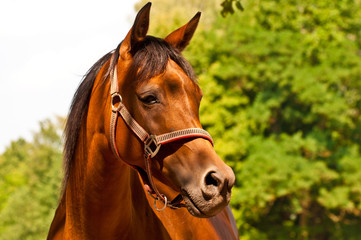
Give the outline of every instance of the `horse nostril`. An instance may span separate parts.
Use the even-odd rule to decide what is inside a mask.
[[[218,175],[217,172],[212,170],[207,173],[204,178],[204,184],[202,184],[202,192],[203,196],[207,201],[210,200],[220,193],[220,189],[222,184],[222,180],[221,179]]]
[[[211,171],[206,175],[205,180],[205,184],[208,186],[212,185],[216,187],[218,187],[220,183],[220,181],[217,177],[214,171]]]
[[[235,177],[234,176],[233,171],[226,171],[222,172],[217,169],[217,170],[212,169],[205,174],[203,181],[204,181],[202,187],[201,186],[203,196],[207,201],[218,196],[221,196],[229,198],[230,197],[231,189],[233,186],[235,181]]]

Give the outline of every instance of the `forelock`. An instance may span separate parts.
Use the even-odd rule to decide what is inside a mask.
[[[155,76],[157,76],[165,72],[167,66],[170,59],[174,61],[187,75],[192,81],[196,82],[196,77],[193,69],[189,63],[182,55],[179,51],[170,45],[165,41],[163,39],[157,38],[151,36],[147,36],[144,41],[135,46],[134,47],[131,52],[133,56],[133,61],[130,70],[135,73],[137,82],[142,82],[146,81]]]

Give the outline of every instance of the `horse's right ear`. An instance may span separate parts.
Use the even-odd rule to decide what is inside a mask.
[[[125,58],[129,55],[130,51],[136,46],[136,44],[144,40],[147,34],[149,26],[149,19],[151,4],[151,2],[148,2],[138,13],[136,17],[132,27],[123,41],[119,49],[120,57]]]
[[[195,31],[198,25],[198,24],[201,14],[199,11],[188,23],[176,30],[170,34],[165,38],[165,41],[180,51],[183,51],[185,48],[189,43],[192,38]]]

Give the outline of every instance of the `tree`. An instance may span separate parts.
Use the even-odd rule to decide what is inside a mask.
[[[361,194],[360,190],[361,164],[360,144],[361,134],[361,83],[358,78],[361,74],[360,42],[361,26],[361,4],[357,1],[340,1],[331,3],[327,1],[253,1],[244,3],[245,10],[216,20],[214,26],[193,40],[187,53],[199,75],[200,83],[204,91],[204,99],[201,111],[201,121],[215,139],[217,152],[235,169],[237,182],[233,195],[232,204],[242,239],[356,239],[360,226]]]
[[[57,204],[58,198],[59,188],[62,176],[61,169],[62,156],[61,152],[62,148],[61,131],[64,119],[58,118],[56,122],[45,120],[40,123],[40,131],[35,133],[31,142],[28,142],[21,138],[11,143],[0,157],[0,197],[0,239],[45,239]]]

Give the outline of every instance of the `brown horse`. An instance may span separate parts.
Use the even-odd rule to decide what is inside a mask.
[[[113,51],[104,56],[89,70],[74,96],[65,131],[64,165],[65,171],[62,196],[49,231],[48,239],[238,239],[238,234],[234,218],[229,206],[231,190],[235,180],[234,173],[219,157],[214,151],[212,137],[202,129],[199,119],[199,109],[202,93],[195,80],[195,75],[191,67],[180,53],[189,43],[197,26],[200,16],[200,12],[185,25],[163,39],[147,36],[149,21],[150,2],[138,12],[133,26],[121,44]]]

